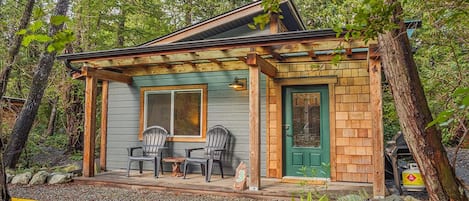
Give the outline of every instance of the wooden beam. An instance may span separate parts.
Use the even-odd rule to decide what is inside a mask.
[[[106,70],[100,70],[93,68],[85,66],[81,68],[81,73],[75,73],[72,75],[74,79],[80,79],[84,77],[95,77],[98,79],[103,80],[120,82],[128,84],[132,84],[132,77],[124,74]]]
[[[210,62],[215,63],[219,66],[222,66],[222,62],[217,60],[218,59],[209,59]]]
[[[188,61],[187,61],[183,63],[188,64],[192,66],[192,68],[196,68],[196,64],[192,62]]]
[[[103,81],[102,84],[102,102],[101,107],[102,105],[101,112],[101,125],[100,129],[101,131],[100,152],[100,169],[103,171],[107,170],[106,169],[107,149],[107,130],[108,110],[108,97],[109,85],[109,81]]]
[[[83,177],[93,177],[94,175],[95,142],[96,122],[96,109],[97,87],[97,77],[87,76],[85,82],[86,82],[85,97],[85,111],[84,134],[84,139],[83,162]]]
[[[352,55],[352,48],[345,48],[345,54],[347,57],[351,57]]]
[[[247,60],[246,57],[238,57],[238,61],[239,60],[246,63]]]
[[[204,63],[190,64],[186,63],[182,64],[176,64],[171,68],[166,68],[162,66],[158,65],[146,67],[142,67],[128,68],[123,71],[128,75],[133,76],[147,75],[158,74],[182,73],[201,72],[227,71],[228,70],[247,70],[249,66],[245,62],[239,61],[225,61],[222,66],[215,65],[212,63]],[[196,68],[193,66],[196,65]]]
[[[314,51],[333,50],[338,48],[336,47],[353,48],[364,48],[369,46],[362,41],[355,41],[344,43],[343,39],[332,37],[334,38],[325,38],[320,40],[316,39],[308,40],[281,42],[252,45],[248,45],[241,47],[239,45],[233,46],[228,45],[220,47],[193,49],[187,49],[163,52],[159,53],[147,53],[136,56],[126,56],[103,58],[76,60],[72,61],[72,63],[86,63],[87,66],[96,67],[128,67],[137,65],[156,64],[171,62],[178,62],[202,60],[230,58],[237,58],[242,57],[253,51],[257,52],[261,56],[276,54],[304,52]],[[272,46],[269,50],[264,47]]]
[[[310,50],[309,52],[308,50],[308,56],[313,59],[317,58],[317,55],[316,55],[314,50]]]
[[[369,58],[371,59],[378,60],[380,58],[380,54],[378,48],[379,48],[378,44],[370,44],[369,49]]]
[[[270,21],[269,26],[271,35],[272,34],[279,33],[280,26],[279,21],[280,21],[279,18],[279,14],[277,13],[272,13],[270,16]]]
[[[246,63],[251,66],[258,66],[261,70],[261,72],[273,78],[275,77],[278,71],[274,66],[267,61],[261,57],[256,53],[250,53],[247,55],[247,59]]]
[[[250,173],[249,180],[250,178],[249,189],[257,192],[260,188],[260,138],[260,78],[260,66],[251,66],[249,69],[249,131],[249,148],[250,154],[249,158],[250,166]]]
[[[379,199],[384,198],[385,194],[385,181],[384,158],[384,147],[383,122],[382,99],[381,76],[381,64],[379,60],[370,59],[369,62],[370,88],[370,92],[371,114],[372,123],[371,136],[373,136],[373,192],[373,197]]]
[[[273,58],[279,61],[283,61],[285,58],[283,57],[278,53],[274,51],[273,47],[269,46],[264,46],[266,47],[263,47]]]

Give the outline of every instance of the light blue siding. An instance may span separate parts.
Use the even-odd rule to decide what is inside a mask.
[[[152,76],[144,76],[134,77],[134,81],[131,86],[126,84],[111,82],[109,87],[108,118],[108,150],[107,163],[108,169],[125,169],[127,164],[127,154],[126,147],[138,145],[140,95],[139,93],[140,87],[151,86],[164,86],[198,84],[207,84],[208,88],[208,101],[207,124],[208,128],[218,124],[223,125],[231,131],[232,137],[229,148],[229,154],[225,155],[224,170],[227,174],[233,174],[239,162],[243,161],[249,164],[249,102],[248,91],[235,91],[228,87],[235,77],[242,78],[248,78],[248,70],[239,70],[237,71],[230,71],[176,74]],[[265,108],[265,77],[262,77],[261,90],[261,157],[261,175],[265,176],[266,163]],[[187,148],[203,147],[204,143],[169,142],[170,150],[169,148],[170,155],[179,156],[184,156],[184,150]],[[169,163],[167,164],[164,169],[170,171]],[[199,168],[194,166],[193,169],[197,171]],[[148,163],[147,168],[153,167]],[[215,173],[219,169],[215,167]]]

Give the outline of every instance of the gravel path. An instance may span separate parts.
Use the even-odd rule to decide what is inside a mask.
[[[233,197],[226,197],[210,195],[202,195],[183,193],[164,192],[151,190],[142,190],[128,189],[113,187],[105,187],[85,185],[70,183],[69,184],[55,185],[22,186],[18,185],[9,185],[9,190],[12,197],[16,197],[32,199],[40,201],[155,201],[159,200],[172,201],[207,201],[253,201],[256,199]]]

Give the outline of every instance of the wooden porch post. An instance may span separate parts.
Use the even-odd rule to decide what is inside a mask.
[[[85,99],[85,112],[84,135],[84,140],[83,163],[83,177],[94,177],[94,162],[95,154],[94,156],[95,146],[96,112],[97,83],[97,78],[93,76],[87,76],[85,82],[86,82]]]
[[[374,45],[369,47],[369,65],[370,87],[370,97],[371,107],[372,125],[373,147],[373,168],[374,166],[373,175],[373,197],[379,199],[384,198],[385,194],[385,182],[384,159],[384,149],[383,122],[382,102],[381,71],[381,65],[379,57],[376,52],[376,45]]]
[[[103,81],[102,84],[102,99],[101,120],[101,124],[100,131],[101,129],[100,154],[100,169],[103,171],[107,170],[106,169],[106,165],[107,151],[106,153],[107,145],[107,128],[108,108],[108,97],[109,81]]]
[[[249,120],[250,136],[249,140],[250,156],[250,177],[249,189],[255,191],[259,190],[260,186],[260,66],[250,66],[249,69]]]

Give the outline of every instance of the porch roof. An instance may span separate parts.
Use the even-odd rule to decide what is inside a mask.
[[[331,29],[326,29],[322,30],[316,30],[302,31],[286,32],[274,34],[257,36],[249,36],[202,40],[172,43],[153,46],[141,46],[125,48],[121,48],[108,50],[79,53],[59,55],[56,59],[72,61],[79,61],[122,56],[133,56],[141,54],[156,53],[175,51],[193,51],[197,49],[222,47],[219,49],[226,49],[238,47],[256,46],[265,46],[288,42],[289,41],[300,41],[310,39],[317,39],[329,37],[335,37],[337,33]]]

